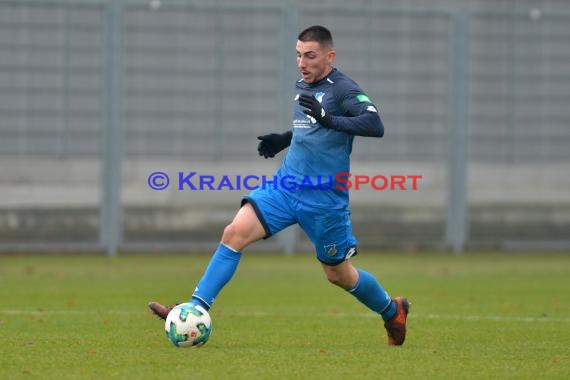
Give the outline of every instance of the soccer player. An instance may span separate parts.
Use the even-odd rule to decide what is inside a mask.
[[[300,33],[296,44],[297,64],[301,77],[296,84],[292,130],[281,134],[273,133],[259,137],[258,153],[266,158],[271,158],[288,147],[287,155],[277,172],[272,186],[262,186],[245,196],[233,221],[225,227],[220,243],[213,255],[189,302],[197,304],[209,310],[218,294],[233,276],[245,248],[258,240],[272,236],[297,222],[313,243],[319,261],[329,281],[348,292],[382,318],[387,332],[389,345],[403,345],[406,335],[406,321],[409,308],[408,300],[403,297],[391,298],[373,275],[352,265],[350,258],[357,254],[357,241],[352,232],[349,207],[349,197],[346,181],[339,181],[338,173],[348,173],[350,157],[354,136],[383,137],[384,129],[377,108],[354,81],[333,66],[336,55],[330,31],[322,26],[311,26]],[[152,301],[148,306],[154,313],[165,320],[171,308]]]

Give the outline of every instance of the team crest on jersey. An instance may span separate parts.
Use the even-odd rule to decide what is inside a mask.
[[[327,256],[332,257],[336,255],[337,251],[336,244],[333,244],[329,245],[325,245],[324,248]]]
[[[324,92],[318,92],[314,94],[315,98],[320,102],[318,103],[322,103],[323,98],[325,94]]]

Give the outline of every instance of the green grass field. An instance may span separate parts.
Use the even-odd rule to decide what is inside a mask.
[[[234,279],[218,298],[211,312],[214,328],[210,341],[200,349],[178,349],[166,340],[162,322],[147,313],[146,305],[149,300],[171,302],[187,300],[210,255],[134,255],[115,258],[85,256],[0,256],[0,378],[108,379],[112,378],[283,379],[386,379],[461,378],[570,379],[570,254],[504,254],[470,253],[465,255],[392,253],[374,254],[364,252],[354,259],[354,264],[375,274],[392,295],[407,295],[412,303],[406,345],[389,348],[381,321],[348,294],[327,283],[318,263],[310,254],[287,256],[245,255]]]

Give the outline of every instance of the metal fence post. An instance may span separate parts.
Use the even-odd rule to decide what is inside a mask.
[[[294,45],[296,41],[300,23],[300,19],[299,10],[295,7],[290,5],[283,8],[282,12],[281,39],[282,66],[281,73],[282,88],[284,89],[281,96],[281,124],[284,131],[291,129],[292,102],[294,94],[295,82],[297,78],[296,73],[296,61],[294,51]],[[291,255],[295,252],[299,238],[299,227],[295,225],[279,233],[278,238],[284,253]]]
[[[122,40],[123,0],[116,0],[108,5],[106,17],[105,50],[105,76],[106,116],[103,134],[102,197],[100,224],[100,241],[108,256],[116,256],[122,237],[122,218],[120,197],[121,191],[122,128],[122,81]]]
[[[467,238],[468,230],[467,213],[467,119],[468,97],[468,72],[469,49],[468,45],[469,31],[469,13],[462,12],[452,15],[450,54],[450,65],[451,69],[450,78],[450,104],[451,118],[448,176],[448,199],[446,219],[446,245],[456,253],[463,251]]]

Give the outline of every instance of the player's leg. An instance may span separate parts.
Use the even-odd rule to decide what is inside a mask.
[[[244,198],[242,206],[231,223],[225,227],[222,237],[221,242],[214,253],[190,300],[191,302],[202,305],[208,311],[217,296],[233,276],[241,258],[241,251],[256,241],[270,236],[295,223],[295,219],[285,196],[278,191],[271,191],[271,189],[260,189],[254,191]],[[155,314],[164,319],[173,306],[165,306],[155,302],[150,302],[149,307]]]
[[[254,191],[244,198],[241,208],[234,219],[224,230],[221,242],[213,256],[203,276],[199,282],[191,298],[191,302],[200,303],[207,311],[211,307],[217,295],[232,277],[239,263],[242,250],[254,242],[277,233],[295,222],[294,216],[290,210],[285,195],[275,190],[262,188]]]
[[[349,260],[346,260],[334,265],[330,265],[320,262],[329,281],[347,291],[374,312],[380,314],[385,321],[390,320],[396,314],[397,306],[392,300],[389,295],[373,275],[361,269],[355,268]]]
[[[221,242],[218,246],[211,259],[191,298],[191,302],[197,303],[209,310],[216,297],[222,289],[230,280],[234,274],[241,258],[241,251],[249,245],[258,240],[264,237],[266,233],[251,204],[246,203],[239,210],[231,223],[225,227],[222,235]]]
[[[221,242],[213,254],[211,259],[190,300],[190,302],[201,305],[207,310],[209,310],[215,298],[233,276],[241,258],[241,251],[250,244],[264,237],[266,234],[265,230],[251,204],[245,203],[239,210],[230,224],[225,227],[222,235]],[[156,302],[152,302],[148,304],[152,312],[164,320],[174,305],[166,306]]]
[[[406,299],[400,297],[392,299],[386,291],[373,275],[362,269],[358,269],[353,266],[349,259],[357,253],[356,247],[357,242],[352,233],[352,225],[350,219],[350,214],[348,210],[341,210],[317,211],[310,210],[301,212],[303,216],[299,222],[313,243],[319,260],[329,281],[347,291],[367,307],[380,315],[385,322],[385,326],[388,332],[388,342],[392,345],[401,345],[405,338],[405,324],[409,306]]]
[[[384,325],[388,333],[388,343],[391,345],[400,345],[404,343],[406,332],[406,321],[409,308],[409,304],[406,298],[402,297],[397,297],[392,299],[373,275],[361,269],[356,269],[348,259],[338,264],[333,266],[322,263],[321,264],[327,277],[330,282],[346,290],[370,309],[379,314],[385,322]]]

